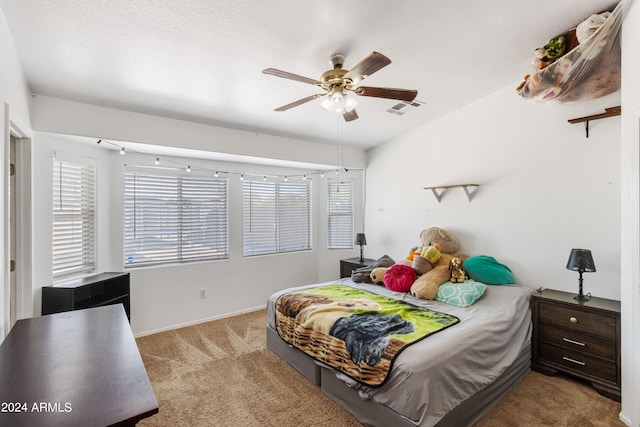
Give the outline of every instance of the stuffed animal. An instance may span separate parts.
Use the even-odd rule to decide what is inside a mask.
[[[449,268],[451,276],[450,278],[450,282],[455,283],[462,283],[466,280],[466,276],[465,272],[463,268],[462,262],[459,258],[455,257],[450,260],[449,264]]]
[[[422,247],[428,247],[437,244],[439,245],[439,249],[442,254],[451,254],[457,252],[459,248],[458,243],[454,236],[442,228],[436,227],[432,227],[422,231],[420,234],[420,240],[422,244]]]
[[[421,275],[426,273],[432,269],[433,269],[433,264],[426,258],[422,256],[415,256],[411,264],[411,268],[413,268],[417,275]]]
[[[603,26],[611,14],[610,12],[605,12],[598,14],[594,14],[579,24],[576,28],[576,36],[579,43],[583,43],[595,33],[599,28]]]
[[[384,282],[384,276],[389,267],[377,267],[372,270],[370,274],[370,277],[372,281],[372,283],[377,284],[383,284]]]
[[[436,227],[431,227],[421,232],[420,237],[423,247],[430,247],[436,244],[440,246],[441,257],[431,270],[421,275],[413,284],[410,290],[411,294],[417,297],[430,300],[434,299],[441,284],[449,280],[451,276],[449,269],[449,263],[453,257],[457,257],[463,261],[467,256],[457,252],[459,248],[458,243],[454,236],[442,228]]]
[[[430,262],[435,265],[439,260],[441,256],[440,248],[440,244],[436,243],[432,246],[430,246],[426,248],[421,252],[421,256],[425,258]]]
[[[419,256],[420,254],[420,252],[416,248],[411,250],[406,258],[406,260],[411,261],[416,257],[414,256]]]
[[[530,77],[530,74],[526,74],[523,78],[523,80],[518,86],[516,89],[517,92],[521,91],[523,89],[527,82]]]
[[[542,69],[548,66],[564,55],[567,51],[567,43],[564,35],[560,35],[549,40],[542,48],[538,48],[534,50],[535,55],[539,60],[538,69]]]

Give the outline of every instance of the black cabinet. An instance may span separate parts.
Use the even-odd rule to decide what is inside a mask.
[[[42,315],[89,308],[122,303],[130,321],[130,273],[106,272],[82,278],[70,280],[42,288]]]

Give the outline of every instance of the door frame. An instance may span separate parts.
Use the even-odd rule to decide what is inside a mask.
[[[2,226],[5,237],[4,241],[5,267],[3,280],[5,284],[3,303],[3,330],[5,337],[11,327],[11,299],[15,299],[15,319],[19,319],[33,317],[32,255],[31,232],[32,227],[31,196],[31,143],[32,133],[29,127],[25,125],[23,121],[12,112],[9,104],[5,103],[3,122],[4,164],[2,170],[4,170],[3,207],[4,220]],[[10,205],[9,194],[11,137],[15,138],[16,171],[15,208],[16,215],[15,222],[15,248],[16,268],[15,272],[16,288],[15,296],[10,293],[10,235]]]

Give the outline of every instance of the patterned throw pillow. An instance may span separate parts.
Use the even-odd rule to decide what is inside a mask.
[[[486,285],[472,280],[467,280],[462,283],[456,283],[446,282],[440,285],[435,300],[459,307],[467,307],[471,305],[483,295],[486,289]]]

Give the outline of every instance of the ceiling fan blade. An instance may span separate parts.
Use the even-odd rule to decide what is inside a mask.
[[[382,54],[374,51],[351,69],[344,77],[346,79],[350,79],[355,84],[391,63],[389,58]]]
[[[278,108],[274,109],[274,111],[279,111],[277,112],[285,111],[303,104],[318,98],[319,97],[326,95],[327,94],[315,94],[310,96],[296,101]]]
[[[411,90],[392,88],[373,87],[365,86],[361,86],[352,90],[356,93],[361,96],[365,96],[400,100],[407,101],[412,101],[416,98],[418,91],[416,90]]]
[[[355,109],[349,112],[345,112],[343,115],[344,120],[347,122],[349,122],[358,119],[359,117]]]
[[[320,86],[321,84],[320,82],[314,79],[309,78],[295,74],[280,70],[272,68],[268,68],[261,71],[266,74],[297,81],[314,85]]]

